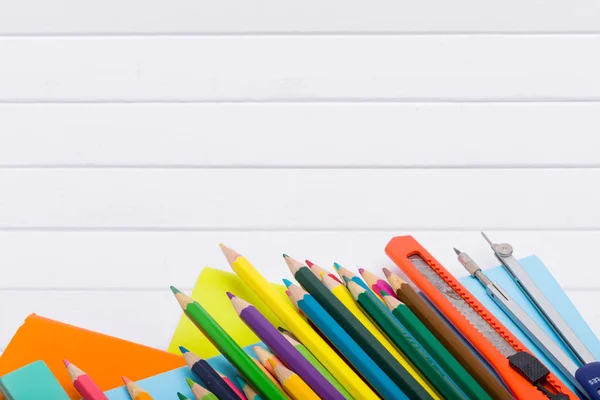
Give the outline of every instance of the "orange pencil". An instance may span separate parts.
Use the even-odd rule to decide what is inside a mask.
[[[137,384],[128,378],[124,376],[122,378],[128,392],[132,400],[153,400],[149,393],[144,390]]]
[[[85,400],[108,400],[104,393],[88,375],[76,366],[65,359],[64,361],[67,371],[75,388]]]

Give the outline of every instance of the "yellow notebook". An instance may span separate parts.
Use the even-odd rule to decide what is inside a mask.
[[[284,326],[279,320],[241,279],[236,274],[206,267],[202,271],[191,294],[192,298],[199,302],[241,347],[246,346],[259,342],[259,338],[248,328],[235,312],[226,294],[227,290],[252,304],[275,326]],[[190,322],[186,316],[182,316],[169,346],[168,351],[175,354],[180,354],[178,346],[183,346],[203,358],[209,358],[220,354],[204,335]],[[286,286],[274,284],[272,285],[283,294],[283,298],[288,298],[285,294]]]

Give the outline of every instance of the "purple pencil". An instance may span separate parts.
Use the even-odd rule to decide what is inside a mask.
[[[237,313],[244,322],[261,340],[266,345],[270,348],[285,365],[299,375],[321,399],[328,400],[346,400],[329,381],[319,373],[317,369],[308,361],[301,354],[256,308],[249,303],[228,292],[227,293]]]

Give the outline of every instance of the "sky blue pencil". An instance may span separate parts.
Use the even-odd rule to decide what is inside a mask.
[[[348,334],[327,312],[311,295],[298,286],[284,279],[284,282],[288,288],[292,297],[298,302],[298,306],[306,315],[357,370],[373,388],[377,392],[385,399],[406,400],[410,400],[402,391]]]

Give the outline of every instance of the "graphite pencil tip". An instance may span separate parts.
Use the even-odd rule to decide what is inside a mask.
[[[456,254],[459,255],[462,253],[461,251],[456,248],[453,248]]]
[[[125,384],[126,385],[131,382],[132,382],[132,380],[125,376],[123,376],[121,377],[123,381]]]
[[[392,273],[389,269],[384,267],[383,269],[382,267],[382,270],[385,276],[388,277],[391,275],[392,275]]]
[[[179,349],[182,354],[188,353],[189,351],[188,349],[183,346],[179,346]]]
[[[286,254],[284,253],[282,254],[283,258],[288,258],[290,257]]]
[[[282,280],[285,285],[285,286],[289,288],[293,283],[289,280],[284,278],[283,280],[282,278]]]
[[[233,299],[231,298],[236,297],[235,295],[230,292],[227,291],[226,293],[229,299]]]

